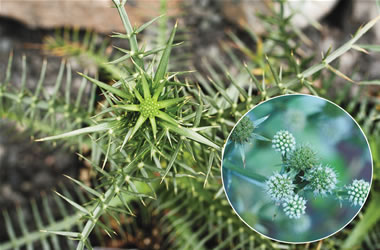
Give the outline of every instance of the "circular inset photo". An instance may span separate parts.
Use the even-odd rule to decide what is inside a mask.
[[[252,229],[271,239],[288,243],[299,243],[312,242],[328,237],[344,228],[359,212],[366,200],[370,189],[373,168],[371,152],[366,138],[360,127],[348,113],[332,102],[315,96],[297,94],[277,97],[261,103],[246,114],[234,127],[223,150],[222,165],[222,175],[224,190],[231,205],[240,218]]]

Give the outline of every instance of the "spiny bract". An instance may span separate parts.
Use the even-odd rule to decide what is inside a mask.
[[[294,136],[289,132],[285,130],[279,130],[274,136],[272,142],[272,147],[277,151],[282,153],[282,155],[285,155],[286,153],[291,151],[295,149],[296,143]]]
[[[366,198],[370,188],[370,183],[363,180],[364,179],[359,180],[355,179],[352,184],[347,187],[348,191],[347,192],[349,196],[349,200],[354,206],[358,205],[360,206],[364,204]]]
[[[332,168],[326,166],[322,166],[322,164],[320,164],[320,165],[309,170],[305,173],[305,179],[310,182],[307,187],[309,189],[313,190],[314,195],[320,195],[324,196],[329,193],[332,193],[335,188],[338,181],[337,176],[335,172]]]
[[[231,135],[231,141],[241,144],[249,142],[249,141],[251,138],[254,128],[253,122],[250,120],[248,116],[244,116],[236,126],[233,131]]]

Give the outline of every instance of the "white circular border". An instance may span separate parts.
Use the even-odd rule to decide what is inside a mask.
[[[222,149],[221,166],[221,177],[224,193],[227,199],[227,200],[234,212],[242,222],[250,228],[250,229],[264,237],[277,242],[282,243],[298,245],[301,244],[313,243],[330,237],[338,233],[342,230],[354,220],[357,216],[364,206],[368,198],[369,194],[371,190],[373,179],[373,159],[371,149],[367,138],[361,127],[353,117],[344,109],[335,103],[327,99],[318,96],[307,94],[287,94],[285,95],[281,95],[273,97],[258,104],[253,107],[248,111],[236,122],[234,126],[231,130]],[[241,217],[232,204],[227,194],[225,187],[223,176],[223,164],[224,154],[225,148],[233,130],[240,121],[243,118],[250,112],[257,107],[265,103],[274,99],[280,98],[286,96],[304,96],[316,98],[323,100],[330,103],[334,105],[347,114],[355,123],[360,130],[366,141],[369,150],[371,162],[371,175],[370,188],[367,194],[365,201],[356,214],[343,226],[339,229],[332,233],[322,238],[310,241],[300,242],[292,242],[284,241],[272,238],[260,232],[259,232],[246,222]]]

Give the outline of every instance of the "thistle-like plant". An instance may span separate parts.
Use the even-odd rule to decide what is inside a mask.
[[[255,139],[263,141],[270,141],[269,139],[259,134],[255,133],[254,132],[255,129],[259,127],[259,125],[266,121],[269,117],[270,116],[266,116],[252,122],[248,115],[246,115],[237,123],[234,129],[233,129],[229,138],[230,142],[232,143],[234,147],[238,148],[240,155],[242,159],[244,168],[245,168],[246,162],[245,154],[246,154],[244,149],[246,144],[249,143],[253,139]]]
[[[356,179],[347,187],[348,199],[354,206],[361,206],[363,205],[368,194],[369,193],[370,185],[369,183],[362,179],[358,180]]]
[[[84,74],[78,73],[83,77],[99,87],[102,91],[105,99],[100,112],[92,119],[95,125],[37,140],[42,141],[61,139],[86,134],[102,133],[99,137],[94,135],[93,143],[106,138],[107,143],[101,148],[105,155],[102,166],[95,169],[103,176],[103,185],[107,190],[103,193],[86,186],[80,181],[72,180],[95,197],[90,207],[85,207],[60,194],[62,198],[82,212],[87,220],[82,232],[52,232],[79,240],[78,250],[90,245],[88,238],[101,216],[106,212],[111,213],[117,208],[111,205],[117,198],[129,210],[126,199],[121,193],[132,192],[138,194],[139,191],[135,183],[136,179],[159,175],[162,183],[168,176],[192,175],[197,173],[179,159],[185,157],[182,148],[185,144],[195,161],[196,157],[193,151],[198,147],[189,145],[192,140],[218,150],[218,145],[199,133],[211,127],[202,128],[197,126],[201,123],[202,114],[201,105],[189,101],[191,97],[187,95],[186,90],[189,86],[178,81],[176,77],[183,72],[168,73],[169,59],[175,37],[177,25],[175,25],[165,46],[146,51],[144,47],[138,47],[136,35],[143,31],[146,27],[154,22],[157,18],[136,29],[132,28],[124,7],[126,1],[113,0],[126,29],[126,34],[116,33],[113,37],[129,40],[130,50],[120,49],[125,54],[109,64],[124,62],[127,75],[111,85]],[[125,158],[126,166],[111,167],[121,158]],[[183,167],[184,173],[178,173],[178,169],[173,173],[169,172],[174,167]],[[147,183],[153,194],[146,197],[156,197],[153,184]],[[108,162],[111,166],[108,174],[105,168]],[[162,162],[166,163],[166,169],[162,170]],[[112,233],[111,229],[106,227],[105,232]],[[151,163],[155,167],[148,167]]]
[[[293,179],[289,174],[283,173],[285,174],[276,173],[270,177],[266,182],[266,189],[268,193],[275,202],[280,202],[288,199],[288,197],[293,197],[294,195],[294,190],[295,186],[293,183]]]
[[[285,154],[292,152],[295,149],[296,143],[294,136],[288,131],[284,130],[279,130],[274,136],[272,140],[272,146],[276,151],[281,152],[281,153],[284,157]]]
[[[322,166],[321,164],[313,167],[305,172],[305,180],[309,182],[307,186],[308,189],[313,190],[314,195],[319,195],[324,196],[328,194],[332,194],[335,189],[336,189],[338,181],[337,176],[337,175],[333,169],[329,167],[325,166]]]
[[[128,69],[131,73],[130,77],[123,78],[112,86],[80,73],[79,74],[90,81],[95,84],[103,90],[109,107],[105,107],[101,113],[105,118],[100,120],[101,123],[94,126],[65,133],[60,135],[43,138],[37,141],[54,140],[82,134],[97,132],[108,131],[111,137],[115,134],[124,138],[124,142],[120,145],[120,149],[141,129],[147,120],[149,120],[153,136],[156,141],[157,137],[158,125],[169,136],[169,130],[179,135],[208,145],[217,148],[219,147],[196,132],[181,125],[182,122],[177,119],[177,113],[184,108],[184,106],[190,97],[178,97],[182,92],[176,87],[186,87],[186,85],[176,81],[173,79],[177,73],[171,75],[167,73],[168,64],[177,25],[174,28],[164,49],[159,49],[148,51],[140,50],[137,46],[136,34],[142,31],[150,22],[133,31],[128,20],[122,4],[114,1],[124,22],[128,34],[118,34],[113,36],[130,40],[131,50],[129,51],[124,50],[125,55],[119,58],[118,62],[130,59],[133,65]],[[152,70],[154,66],[152,61],[147,69],[142,58],[157,53],[163,50],[156,72]]]
[[[306,206],[306,200],[302,197],[297,194],[295,195],[289,196],[285,199],[284,200],[282,205],[285,213],[290,219],[297,219],[301,218],[301,215],[305,214]]]
[[[235,127],[232,132],[230,138],[231,141],[241,144],[248,143],[252,137],[252,136],[254,129],[255,128],[253,123],[248,116],[244,116],[240,121]]]
[[[273,149],[282,153],[282,167],[280,173],[274,173],[266,182],[266,190],[277,205],[282,202],[283,212],[291,219],[298,219],[305,213],[306,205],[306,199],[301,195],[305,192],[312,191],[315,196],[324,197],[328,195],[337,196],[338,191],[338,178],[337,174],[332,167],[324,166],[318,162],[317,155],[310,145],[302,145],[295,149],[295,139],[293,135],[287,131],[281,130],[275,134],[272,143]],[[348,199],[355,205],[362,204],[367,194],[370,184],[362,180],[360,181],[355,180],[352,185],[347,187],[347,193],[339,189],[340,192],[346,193]]]
[[[313,167],[317,165],[318,161],[316,153],[312,147],[308,145],[301,145],[287,155],[285,159],[285,164],[288,166],[297,170],[302,170],[304,171]]]

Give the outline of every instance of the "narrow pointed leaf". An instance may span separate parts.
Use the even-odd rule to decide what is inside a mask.
[[[122,62],[130,58],[132,56],[129,54],[128,54],[121,56],[121,57],[107,63],[110,64],[117,64]]]
[[[126,93],[119,89],[111,86],[107,84],[97,80],[97,79],[92,78],[81,73],[77,73],[81,76],[84,77],[88,80],[95,84],[101,88],[106,90],[120,97],[128,99],[129,97]]]
[[[156,122],[154,117],[149,117],[150,122],[152,127],[154,137],[156,140],[157,128]]]
[[[163,53],[158,67],[154,78],[154,85],[156,85],[159,81],[163,79],[167,70],[168,65],[169,61],[169,57],[171,52],[171,50],[175,35],[177,27],[177,23],[176,23],[171,33],[169,40],[168,40],[166,48]]]
[[[107,172],[103,170],[98,166],[97,165],[96,163],[90,160],[82,155],[78,153],[77,152],[78,157],[79,157],[91,164],[92,168],[93,167],[99,172],[105,176],[109,178],[111,177]]]
[[[131,104],[127,104],[125,105],[116,105],[113,107],[124,109],[130,111],[138,111],[140,110],[139,105]]]
[[[47,137],[35,140],[38,141],[44,141],[60,139],[85,134],[91,133],[104,131],[110,129],[111,127],[109,123],[103,123],[97,125],[79,129],[62,134],[54,136]]]
[[[340,71],[331,66],[327,64],[326,67],[331,71],[340,77],[350,82],[355,83],[356,83],[355,81],[350,78]]]
[[[93,250],[93,247],[92,247],[90,242],[89,239],[86,239],[84,243],[87,249],[85,250]]]
[[[257,128],[258,126],[269,118],[269,115],[266,116],[261,118],[254,121],[253,122],[254,127]]]
[[[380,80],[374,80],[370,81],[363,81],[359,82],[359,85],[380,85]]]
[[[122,150],[129,139],[133,130],[134,129],[129,129],[125,137],[121,146],[120,151],[122,151]]]
[[[6,70],[5,78],[4,83],[7,84],[8,84],[11,76],[11,72],[13,57],[13,52],[11,52],[9,56],[8,62]]]
[[[39,230],[42,232],[54,234],[68,237],[75,238],[79,238],[80,234],[81,233],[76,232],[72,232],[60,231],[55,231]]]
[[[162,15],[161,15],[147,22],[142,25],[137,29],[133,32],[136,34],[137,34],[141,32],[146,28],[149,26],[157,20],[163,17],[164,16],[166,15],[164,14]]]
[[[236,82],[228,72],[226,73],[227,77],[232,84],[236,87],[241,95],[246,99],[248,98],[248,94],[247,94],[246,90],[245,90],[236,83]]]
[[[159,111],[157,117],[161,118],[161,119],[173,124],[177,126],[178,124],[178,122],[176,120],[166,113],[161,111]]]
[[[175,125],[170,123],[164,122],[162,122],[159,124],[165,128],[168,128],[176,133],[180,135],[182,135],[188,138],[196,141],[203,144],[207,145],[216,149],[220,149],[220,147],[211,141],[194,131],[188,128],[183,127],[179,125]]]
[[[208,180],[208,178],[211,172],[212,166],[212,164],[214,160],[215,151],[213,149],[210,154],[208,164],[206,177],[204,183],[204,187],[206,187]]]
[[[162,79],[158,82],[158,86],[155,88],[154,92],[153,99],[157,101],[159,96],[160,96],[167,82],[165,79]],[[157,83],[154,84],[156,87]]]
[[[89,211],[88,211],[83,207],[77,203],[73,201],[59,193],[55,191],[56,194],[65,200],[74,207],[80,211],[86,214],[90,215]]]
[[[281,82],[279,78],[279,76],[276,70],[269,60],[269,59],[266,55],[265,57],[266,61],[268,64],[272,74],[274,78],[276,84],[279,85]]]
[[[143,71],[140,72],[141,77],[141,81],[143,89],[144,99],[147,99],[151,97],[150,91],[149,89],[149,85],[147,81]]]
[[[215,128],[219,128],[221,127],[217,125],[215,126],[210,126],[200,127],[192,128],[190,129],[196,132],[210,129]]]
[[[99,198],[103,197],[102,196],[100,193],[93,189],[89,187],[83,183],[79,181],[74,179],[71,177],[67,175],[64,175],[64,176],[72,181],[84,189],[91,194],[98,197]]]
[[[160,183],[162,183],[165,178],[169,172],[173,165],[176,159],[182,144],[182,140],[180,139],[175,151],[171,157],[168,165],[162,178]]]
[[[129,140],[133,137],[138,130],[146,120],[147,118],[141,115],[140,115],[131,133],[131,134],[128,139]]]
[[[151,50],[150,50],[143,52],[142,53],[144,57],[154,54],[158,54],[157,53],[162,51],[165,50],[166,46],[159,46],[161,47],[157,47]],[[175,47],[176,47],[183,44],[183,42],[179,42],[179,43],[174,44],[173,43],[172,48]]]
[[[252,135],[255,139],[263,141],[271,141],[271,139],[269,139],[261,135],[254,133]]]
[[[263,91],[262,87],[261,86],[261,85],[258,80],[251,71],[251,68],[250,70],[247,64],[244,64],[244,67],[252,80],[256,86],[256,87],[259,91]]]
[[[189,97],[182,97],[180,98],[176,98],[160,101],[158,103],[160,109],[169,107],[175,105],[180,102],[184,100],[189,99]]]
[[[134,92],[135,96],[139,101],[140,103],[144,101],[143,97],[141,95],[137,89],[138,88],[134,88]]]

